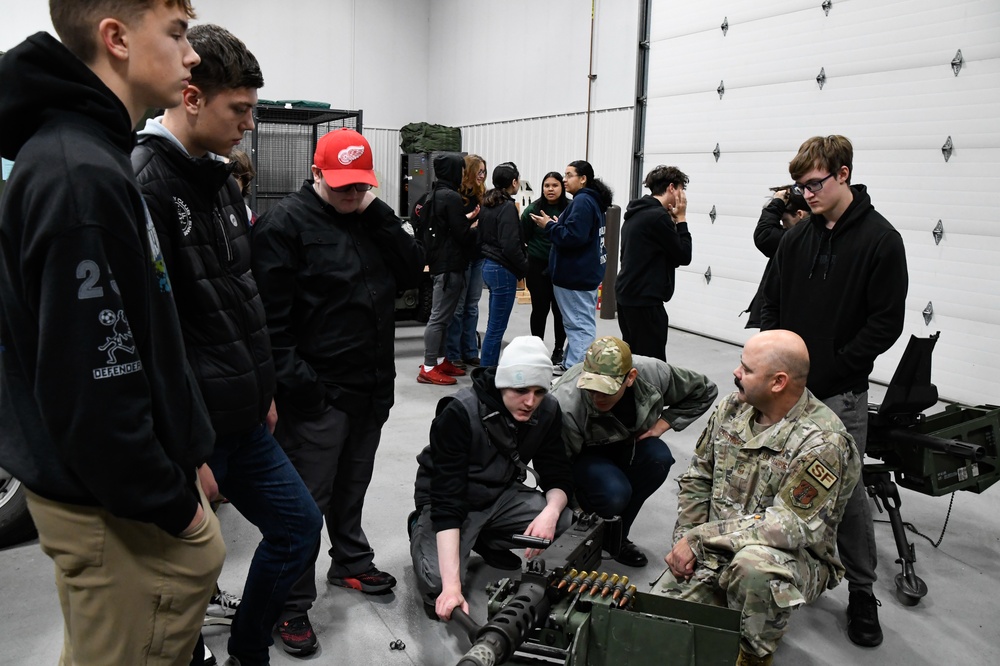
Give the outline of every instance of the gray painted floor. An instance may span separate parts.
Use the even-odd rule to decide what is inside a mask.
[[[781,666],[796,664],[1000,664],[1000,488],[992,488],[981,496],[965,492],[956,495],[945,538],[939,549],[915,536],[918,573],[929,586],[929,594],[915,607],[903,607],[894,596],[895,548],[888,524],[876,524],[881,577],[876,585],[885,640],[878,649],[861,649],[848,642],[844,613],[847,601],[846,583],[827,593],[815,604],[796,613],[774,664]],[[451,389],[414,382],[422,351],[422,326],[401,324],[397,332],[397,403],[386,426],[366,507],[365,526],[377,555],[376,563],[400,579],[394,594],[376,597],[328,586],[322,578],[330,561],[323,554],[319,563],[320,595],[311,615],[322,649],[308,659],[291,658],[276,645],[272,650],[272,664],[361,665],[378,666],[412,664],[434,666],[455,664],[469,645],[455,627],[426,619],[417,597],[404,524],[411,507],[416,454],[422,449],[437,400]],[[51,563],[33,542],[0,551],[0,665],[57,664],[62,638],[62,622],[52,580]],[[705,418],[680,433],[669,433],[667,439],[678,462],[666,484],[648,501],[633,530],[633,538],[650,556],[650,564],[641,571],[614,566],[640,584],[655,580],[662,568],[676,509],[676,477],[686,466]],[[731,370],[738,364],[739,347],[671,330],[668,354],[671,362],[709,374],[724,393],[732,388]],[[219,513],[230,554],[220,582],[224,589],[239,592],[258,534],[234,509],[225,505]],[[949,497],[931,498],[902,489],[902,517],[936,540],[946,519]],[[500,575],[474,557],[469,595],[474,619],[485,620],[484,584]],[[506,339],[528,332],[528,305],[515,305]],[[207,641],[222,662],[225,656],[226,628],[208,628]],[[619,334],[616,321],[598,320],[598,334]],[[406,643],[405,651],[390,651],[389,642],[400,639]],[[486,298],[484,293],[480,329],[485,329]],[[882,392],[874,386],[870,399],[877,402]]]

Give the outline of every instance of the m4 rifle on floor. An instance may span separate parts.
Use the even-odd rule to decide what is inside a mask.
[[[950,405],[942,412],[927,416],[922,412],[938,403],[938,393],[931,381],[931,354],[940,334],[925,338],[912,336],[880,405],[869,405],[866,455],[880,459],[882,463],[863,465],[863,482],[881,512],[885,506],[896,544],[902,572],[895,577],[897,596],[905,605],[915,605],[927,592],[927,585],[914,572],[915,548],[907,539],[899,508],[901,503],[897,485],[930,496],[938,496],[963,490],[980,493],[1000,479],[998,464],[998,438],[1000,434],[1000,407],[993,405],[968,406]]]

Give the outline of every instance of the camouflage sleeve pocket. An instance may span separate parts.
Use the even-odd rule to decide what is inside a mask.
[[[798,515],[803,518],[809,517],[825,504],[830,491],[839,480],[839,476],[831,467],[819,458],[815,458],[800,468],[782,492],[783,498],[787,505]]]

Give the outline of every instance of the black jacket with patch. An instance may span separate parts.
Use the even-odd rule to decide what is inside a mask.
[[[182,533],[194,516],[198,505],[194,471],[209,455],[215,438],[205,407],[186,360],[170,279],[129,160],[133,138],[128,110],[94,73],[52,37],[39,32],[0,59],[0,155],[17,161],[0,207],[0,465],[37,494],[58,502],[103,507],[116,516],[153,523],[172,534]]]
[[[375,198],[363,213],[341,214],[320,198],[309,180],[300,188],[262,216],[253,228],[253,270],[266,310],[278,381],[277,398],[279,414],[288,408],[306,417],[320,413],[327,404],[355,414],[371,414],[384,422],[393,403],[395,322],[394,309],[396,291],[418,286],[425,263],[421,246],[407,233],[389,205]]]
[[[215,159],[190,157],[166,137],[141,134],[131,159],[156,229],[174,288],[188,359],[196,376],[216,430],[220,435],[248,432],[264,421],[275,390],[275,373],[264,309],[251,271],[250,234],[245,204],[235,180],[230,177],[231,166]]]

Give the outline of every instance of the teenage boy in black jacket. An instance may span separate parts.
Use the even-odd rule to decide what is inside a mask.
[[[432,310],[424,332],[424,359],[417,376],[418,383],[442,385],[456,384],[454,377],[466,375],[465,371],[457,367],[446,358],[446,331],[465,292],[465,270],[478,242],[477,222],[469,223],[479,215],[479,206],[467,215],[463,213],[463,201],[458,189],[462,179],[464,160],[460,153],[442,153],[434,157],[435,182],[420,215],[424,221],[427,263],[433,279]]]
[[[328,583],[371,594],[388,593],[396,583],[394,576],[375,567],[373,550],[362,526],[362,513],[383,426],[394,401],[394,304],[396,291],[418,285],[424,264],[422,248],[404,229],[390,206],[376,198],[370,188],[377,186],[370,145],[359,132],[344,128],[329,132],[318,141],[311,170],[313,179],[261,216],[253,229],[253,270],[265,307],[278,379],[276,403],[280,417],[275,434],[323,512],[331,542]],[[317,595],[314,570],[319,545],[311,552],[310,565],[291,590],[280,617],[282,638],[286,651],[306,655],[318,645],[308,615]]]
[[[566,507],[573,491],[571,466],[563,444],[559,403],[547,393],[554,373],[548,351],[539,337],[525,336],[514,338],[504,350],[496,368],[481,367],[472,371],[473,386],[440,400],[430,432],[430,444],[417,456],[418,468],[415,485],[416,510],[408,517],[411,558],[423,600],[442,619],[448,620],[456,606],[468,613],[463,587],[469,553],[474,549],[492,566],[503,569],[518,569],[521,560],[510,552],[512,534],[522,534],[552,539],[569,526],[572,514]],[[526,463],[537,467],[537,489],[525,486]],[[530,548],[525,554],[530,558],[539,552]],[[511,458],[517,452],[520,465]]]
[[[181,104],[148,121],[131,158],[155,226],[173,282],[188,358],[207,405],[216,434],[214,450],[208,463],[223,494],[263,535],[254,554],[239,605],[232,622],[227,652],[243,666],[267,663],[272,631],[291,586],[307,568],[323,527],[321,514],[299,475],[271,433],[277,414],[271,408],[275,387],[275,373],[264,310],[251,270],[249,223],[237,182],[231,176],[232,165],[222,161],[253,125],[252,114],[263,79],[258,62],[241,41],[221,27],[209,24],[192,27],[188,37],[202,60],[192,73]]]
[[[615,291],[618,307],[618,319],[623,339],[635,354],[666,360],[665,347],[667,341],[669,320],[663,304],[673,296],[675,281],[675,268],[691,263],[692,242],[686,221],[686,187],[690,178],[675,167],[660,165],[647,174],[643,185],[651,190],[651,194],[630,202],[625,213],[621,234],[621,269],[617,277]]]
[[[175,106],[199,58],[186,39],[187,22],[193,13],[188,1],[155,0],[142,7],[125,3],[50,0],[51,21],[64,43],[40,32],[6,54],[0,62],[0,154],[16,163],[0,207],[0,463],[24,484],[42,550],[53,559],[65,626],[62,662],[80,664],[189,664],[225,550],[218,523],[201,489],[197,469],[210,455],[214,433],[186,360],[170,279],[129,161],[133,127],[149,107]]]
[[[846,137],[835,135],[807,139],[789,166],[794,193],[803,195],[813,215],[785,233],[765,282],[761,330],[786,329],[798,333],[807,344],[811,365],[807,384],[809,389],[841,418],[863,457],[866,443],[868,378],[876,358],[892,346],[903,330],[908,279],[905,252],[900,234],[874,208],[864,185],[850,185],[853,168],[853,147]],[[857,484],[838,531],[838,549],[849,583],[848,636],[856,645],[878,646],[883,638],[877,614],[877,601],[872,593],[877,557],[871,513],[864,484]]]

